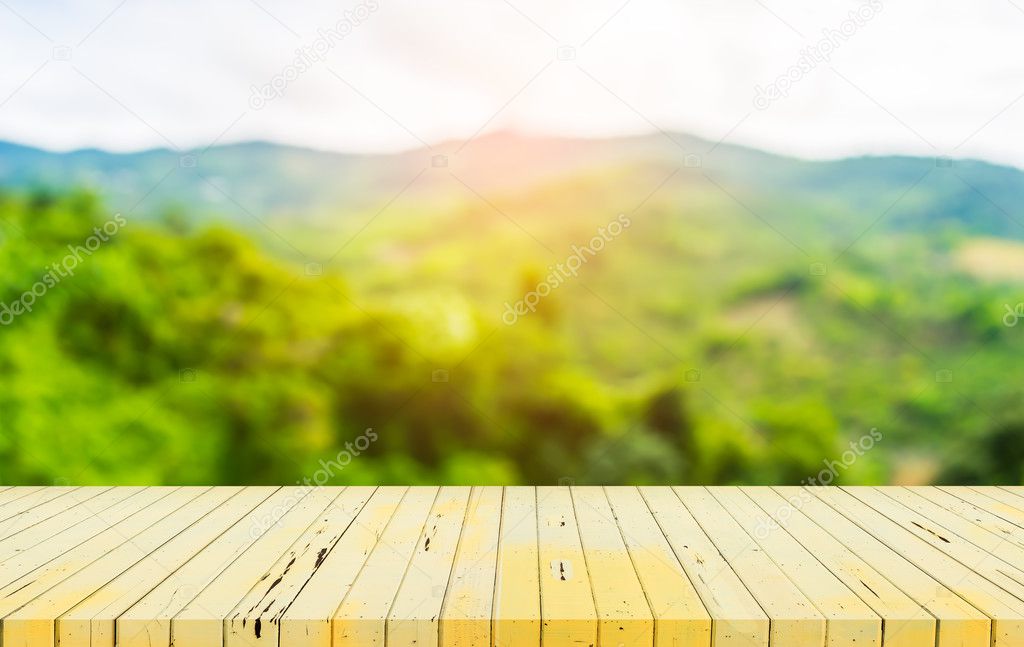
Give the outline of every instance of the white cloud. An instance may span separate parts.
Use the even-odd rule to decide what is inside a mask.
[[[249,107],[250,86],[266,84],[319,36],[361,2],[293,4],[282,0],[223,0],[219,2],[136,0],[83,3],[7,0],[15,14],[0,6],[0,138],[60,149],[90,146],[118,149],[205,144],[223,134],[223,141],[266,139],[339,150],[393,150],[475,133],[479,129],[517,128],[531,132],[597,136],[649,131],[655,127],[750,144],[782,152],[813,157],[874,153],[974,156],[1024,166],[1024,98],[1024,70],[1016,55],[1024,14],[1007,0],[970,3],[881,0],[881,10],[836,47],[831,60],[806,72],[787,96],[758,111],[753,104],[755,85],[765,86],[799,60],[802,49],[822,38],[824,30],[837,29],[862,2],[663,0],[579,0],[555,3],[538,0],[450,0],[444,3],[378,0],[380,7],[331,47],[325,58],[288,84],[283,94],[258,111]],[[71,46],[71,61],[52,60],[56,46]],[[557,60],[560,45],[576,48],[574,60]]]

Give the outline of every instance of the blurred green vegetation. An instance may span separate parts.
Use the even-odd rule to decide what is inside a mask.
[[[332,483],[687,483],[795,483],[818,477],[827,464],[843,463],[834,480],[841,483],[917,482],[1016,483],[1024,481],[1024,418],[1019,367],[1024,327],[1004,325],[1005,304],[1017,304],[1021,278],[992,278],[957,259],[966,244],[986,244],[954,223],[876,232],[850,206],[796,202],[765,190],[735,199],[691,175],[644,201],[661,176],[654,170],[623,177],[605,171],[494,197],[491,205],[470,196],[441,208],[401,203],[379,219],[367,211],[314,229],[282,219],[268,221],[275,235],[188,220],[169,211],[161,219],[126,216],[126,226],[0,331],[0,481],[7,483],[288,483],[310,478],[345,450],[354,455],[331,474]],[[10,304],[114,214],[91,193],[18,190],[0,194],[0,302]],[[502,312],[619,213],[630,213],[632,225],[512,326],[502,322]],[[874,430],[880,438],[851,462],[843,457]],[[369,429],[376,439],[363,450],[345,449]]]

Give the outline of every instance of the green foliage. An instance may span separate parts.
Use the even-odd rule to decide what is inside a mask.
[[[712,483],[799,482],[813,477],[874,428],[882,439],[838,475],[838,483],[920,480],[1022,481],[1024,423],[1015,379],[1024,328],[1003,325],[1004,304],[1020,301],[1019,284],[979,281],[955,265],[959,234],[888,234],[842,253],[851,239],[828,224],[853,217],[817,202],[776,204],[763,193],[756,208],[771,211],[775,227],[794,233],[816,255],[809,260],[714,187],[689,179],[649,200],[626,231],[511,326],[501,320],[505,302],[516,302],[625,206],[604,207],[599,186],[626,176],[604,171],[501,200],[519,227],[473,199],[426,220],[405,213],[374,222],[322,273],[304,271],[308,259],[281,252],[245,230],[195,224],[173,209],[160,219],[126,218],[123,226],[0,330],[0,481],[15,483],[290,483],[314,477],[325,463],[344,455],[350,460],[328,477],[332,483]],[[88,192],[0,194],[0,303],[11,305],[115,216]],[[304,225],[280,230],[287,238],[316,243]],[[338,248],[334,237],[312,251],[324,259]],[[340,228],[344,241],[367,222],[358,218]],[[369,429],[375,439],[363,448],[350,449]],[[643,200],[639,184],[622,205]]]

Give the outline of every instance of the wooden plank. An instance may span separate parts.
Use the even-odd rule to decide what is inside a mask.
[[[1020,498],[1021,502],[1016,504],[1017,507],[1023,511],[1024,511],[1024,486],[1000,486],[998,489],[1011,493]]]
[[[280,647],[331,647],[332,634],[331,623],[334,615],[400,504],[408,488],[400,487],[380,487],[374,494],[349,528],[310,579],[281,618],[280,635]]]
[[[531,487],[505,487],[503,496],[498,555],[495,579],[492,636],[494,647],[517,647],[521,645],[540,644],[541,626],[542,622],[540,602],[540,564],[536,489]]]
[[[275,491],[277,487],[257,487],[244,489],[233,488],[217,488],[213,495],[215,501],[221,501],[203,516],[186,526],[184,520],[180,531],[165,543],[60,616],[57,622],[57,639],[61,646],[115,647],[115,621],[138,601],[161,583],[172,577],[176,571]],[[199,506],[195,504],[190,505],[190,511]]]
[[[1022,545],[1015,544],[1013,535],[1005,535],[991,531],[960,515],[954,513],[940,505],[905,488],[888,487],[877,490],[911,510],[932,521],[988,553],[1012,565],[1024,566],[1024,538],[1018,538]]]
[[[654,618],[640,582],[631,561],[603,488],[597,487],[572,487],[571,493],[598,618],[598,644],[613,644],[625,647],[650,647],[654,641]]]
[[[786,533],[801,544],[809,554],[841,581],[882,619],[882,644],[886,647],[916,647],[920,645],[935,645],[937,624],[933,616],[881,573],[859,557],[849,548],[819,526],[775,491],[767,487],[746,487],[740,489],[768,515],[768,521],[761,517],[755,528],[755,538],[769,534]],[[930,597],[936,588],[932,586],[926,589]],[[897,556],[906,568],[914,568]],[[975,612],[977,618],[982,618],[981,613]]]
[[[374,487],[349,487],[341,490],[330,488],[339,495],[287,552],[263,574],[258,584],[249,591],[229,614],[224,623],[224,647],[237,647],[265,645],[278,646],[280,618],[308,580],[320,566],[374,492]]]
[[[224,647],[248,645],[278,645],[280,638],[280,619],[308,581],[312,577],[374,492],[374,487],[346,488],[329,487],[324,490],[335,495],[335,499],[322,511],[318,519],[311,524],[284,554],[265,571],[258,581],[235,606],[224,621]]]
[[[655,519],[710,615],[712,619],[712,644],[716,647],[768,647],[770,634],[769,618],[677,495],[669,487],[641,487],[640,491]]]
[[[190,524],[223,501],[229,491],[206,488],[183,488],[162,499],[139,514],[134,527],[125,526],[111,537],[111,543],[99,558],[71,574],[4,617],[2,627],[3,645],[51,647],[55,644],[55,631],[58,617],[83,597],[92,593],[180,532],[182,524]],[[38,580],[21,591],[34,593],[39,590]],[[63,647],[81,647],[64,643]]]
[[[941,525],[934,519],[925,516],[897,503],[876,488],[844,488],[845,492],[861,501],[904,529],[960,563],[970,571],[981,575],[1024,602],[1024,572],[1009,563],[998,558]]]
[[[974,489],[980,491],[990,497],[1004,502],[1008,505],[1024,512],[1024,486],[975,486]]]
[[[144,491],[139,487],[132,492],[126,488],[112,490],[88,503],[77,506],[0,540],[0,586],[35,568],[70,551],[78,545],[155,501],[161,493],[157,490]],[[130,497],[139,495],[137,501],[129,502]]]
[[[387,618],[408,567],[410,559],[420,543],[426,521],[439,492],[437,487],[418,487],[409,489],[385,530],[338,609],[332,621],[333,647],[368,647],[384,645]]]
[[[117,503],[141,492],[143,488],[131,488],[124,487],[108,489],[97,495],[80,502],[53,515],[40,519],[41,515],[28,515],[19,517],[18,523],[6,528],[4,532],[0,532],[0,560],[10,555],[23,550],[70,528]]]
[[[40,486],[15,486],[2,491],[0,491],[0,506],[6,505],[11,502],[28,495],[43,490],[44,488]]]
[[[388,615],[386,629],[387,643],[397,645],[421,645],[435,647],[439,644],[439,617],[462,533],[471,487],[442,487],[439,493]]]
[[[301,487],[278,488],[270,496],[194,557],[174,572],[117,618],[116,629],[118,647],[169,647],[171,642],[171,621],[196,595],[210,584],[260,537],[266,528],[253,525],[253,520],[275,517],[285,513],[300,500],[305,492]],[[258,492],[264,488],[252,488]]]
[[[1024,526],[1016,522],[1024,498],[1009,486],[998,488],[402,488],[9,488],[6,508],[16,527],[0,535],[0,645],[9,647],[234,647],[266,644],[275,647],[519,647],[525,645],[684,647],[999,647],[1024,645]]]
[[[798,510],[853,551],[866,562],[885,575],[937,619],[937,646],[942,647],[981,647],[990,643],[990,621],[988,616],[961,598],[948,587],[914,563],[892,549],[869,532],[814,495],[810,488],[780,487],[775,489],[787,500],[792,509]]]
[[[41,592],[99,558],[134,534],[144,529],[159,519],[163,511],[153,506],[163,499],[177,494],[179,488],[149,488],[107,509],[97,512],[88,519],[63,532],[31,544],[22,550],[8,554],[0,562],[0,618],[18,608]],[[198,495],[202,490],[176,495],[181,505]],[[30,542],[35,532],[28,532],[11,537]]]
[[[607,487],[605,491],[624,544],[626,552],[634,567],[650,605],[655,622],[654,647],[707,647],[711,645],[712,621],[698,594],[646,504],[638,489],[634,487]]]
[[[698,487],[673,488],[681,500],[771,620],[771,643],[779,645],[790,645],[802,647],[823,647],[825,639],[826,622],[824,617],[798,588],[786,577],[705,488]]]
[[[994,647],[1019,644],[1024,638],[1024,603],[979,574],[964,566],[927,542],[889,519],[847,492],[836,488],[807,488],[813,495],[875,537],[887,547],[929,574],[936,580],[991,618],[991,640]],[[941,641],[946,631],[944,624],[940,619],[939,636]],[[941,595],[943,591],[937,590],[935,596]]]
[[[173,617],[171,624],[171,644],[177,647],[223,647],[225,620],[239,601],[260,582],[260,578],[298,539],[337,497],[338,489],[299,487],[295,493],[298,502],[270,517],[250,517],[251,531],[260,533],[258,539]]]
[[[598,618],[570,491],[564,487],[546,487],[537,487],[539,551],[540,570],[539,574],[542,616],[541,642],[548,647],[570,647],[597,644]]]
[[[984,529],[997,535],[1016,546],[1024,549],[1024,528],[1002,518],[997,515],[935,487],[910,487],[906,489],[921,497],[935,503]]]
[[[79,488],[73,487],[52,487],[37,490],[27,495],[0,506],[0,535],[6,535],[5,530],[11,525],[15,523],[14,519],[26,512],[44,506],[49,502],[56,502],[58,508],[67,507],[68,503],[58,500]]]
[[[500,529],[503,493],[501,487],[474,487],[470,495],[465,523],[448,587],[440,613],[440,647],[491,647],[491,626],[498,556],[498,541]]]
[[[1015,496],[1008,496],[1009,493],[1001,492],[992,489],[961,487],[940,487],[941,490],[979,507],[1019,526],[1024,527],[1024,512],[1016,504]]]
[[[737,488],[710,487],[709,492],[773,563],[826,619],[825,646],[834,647],[881,646],[882,623],[880,618],[844,584],[822,565],[797,541],[786,532],[760,532],[761,528],[767,527],[771,520],[758,506]]]

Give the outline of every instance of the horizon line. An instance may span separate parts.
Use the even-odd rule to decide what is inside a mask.
[[[62,149],[46,147],[23,141],[0,137],[0,146],[7,145],[41,152],[53,155],[70,155],[82,153],[99,153],[114,156],[125,156],[155,153],[165,153],[185,155],[205,152],[214,149],[259,145],[300,150],[312,153],[331,155],[368,158],[375,157],[396,157],[420,151],[429,152],[436,147],[454,146],[459,149],[473,141],[497,137],[508,137],[524,141],[533,140],[542,140],[572,142],[608,142],[662,137],[671,142],[680,145],[669,135],[675,135],[702,142],[715,148],[724,147],[745,150],[775,157],[807,162],[840,162],[845,160],[898,158],[909,159],[945,159],[976,162],[1024,171],[1022,166],[980,157],[928,156],[900,152],[870,153],[824,157],[811,157],[785,153],[746,143],[721,140],[716,143],[711,139],[685,131],[652,130],[634,133],[598,136],[565,135],[528,132],[512,128],[503,128],[474,135],[467,138],[447,138],[417,146],[388,151],[375,152],[366,150],[321,148],[305,144],[271,139],[243,139],[201,144],[177,150],[167,146],[155,146],[122,150],[90,146]]]

